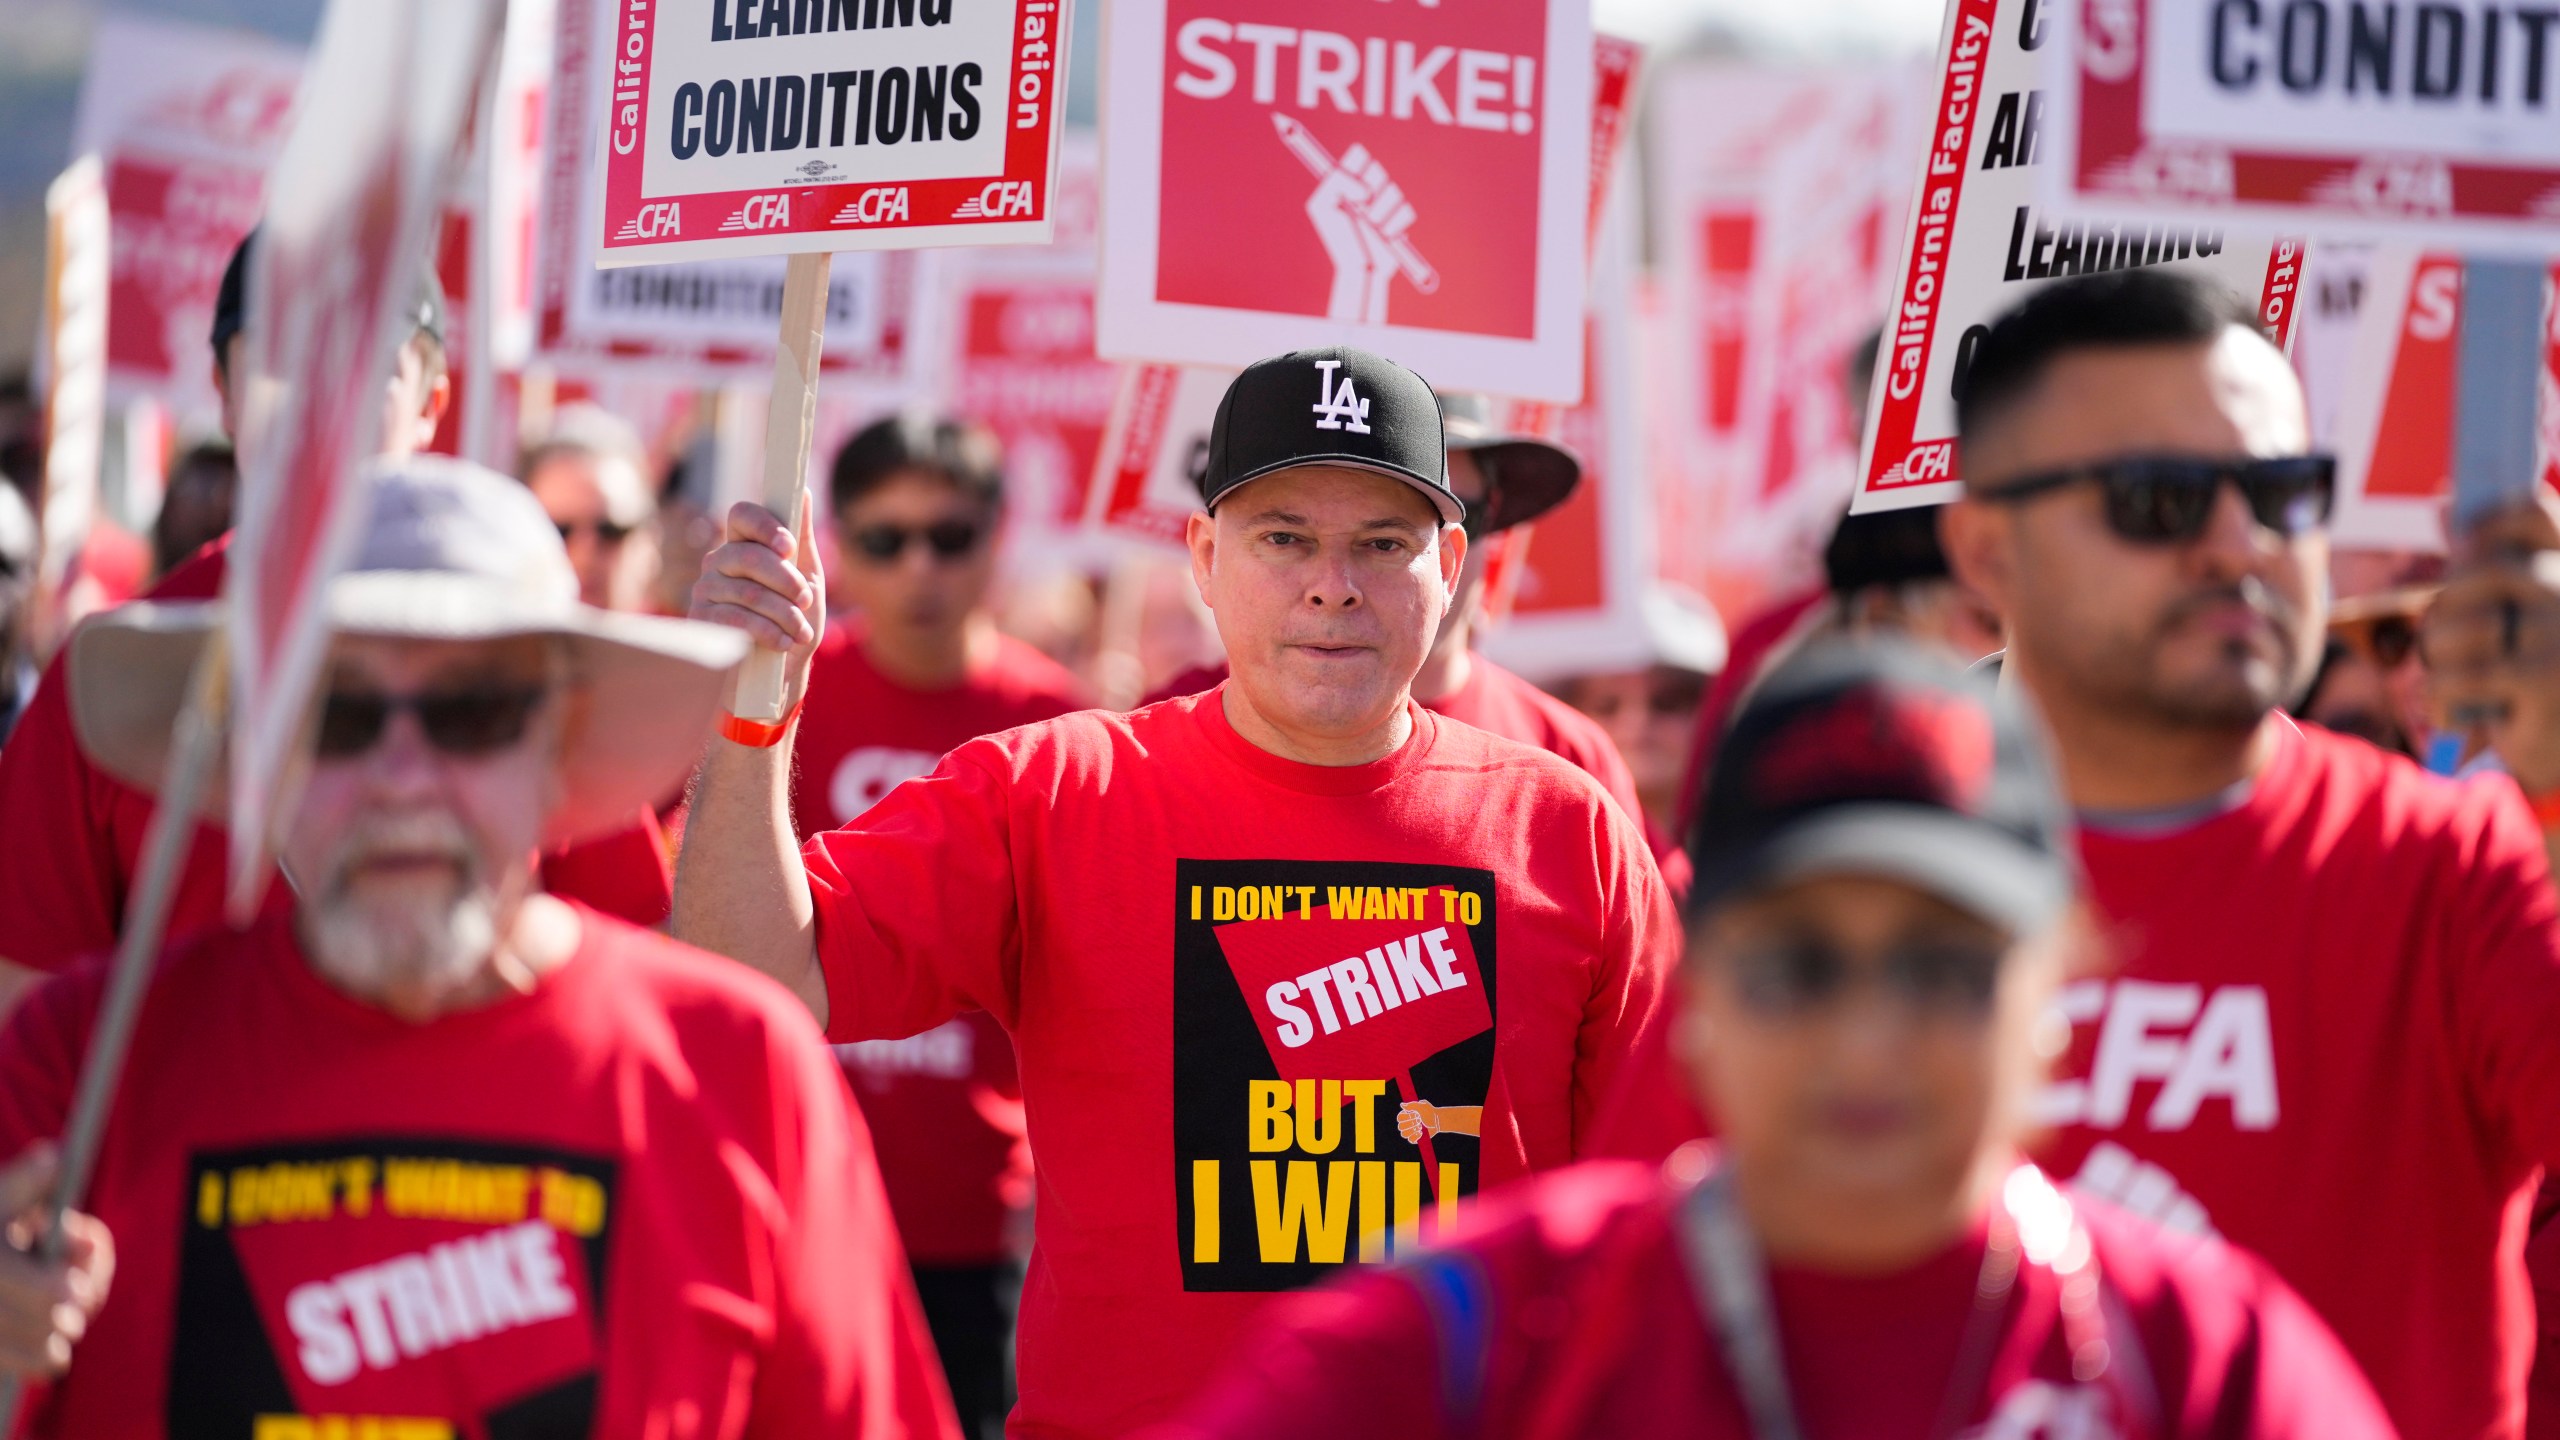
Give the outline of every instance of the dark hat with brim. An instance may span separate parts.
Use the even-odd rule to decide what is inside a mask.
[[[1470,454],[1482,473],[1488,494],[1473,510],[1472,533],[1492,534],[1535,519],[1568,499],[1582,478],[1583,464],[1571,450],[1541,437],[1505,432],[1496,422],[1494,401],[1480,394],[1455,392],[1440,395],[1446,449]]]

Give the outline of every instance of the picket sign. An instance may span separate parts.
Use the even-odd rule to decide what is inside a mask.
[[[2304,245],[2299,240],[2226,234],[2219,219],[2195,220],[2148,211],[2105,222],[2054,211],[2038,176],[2057,167],[2049,104],[2039,83],[2040,53],[2070,48],[2057,21],[2068,0],[1950,0],[1920,170],[1871,396],[1855,513],[1944,503],[1960,492],[1953,405],[1973,345],[1989,322],[2045,283],[2071,276],[2150,265],[2172,266],[2253,302],[2262,331],[2280,348],[2289,348]]]
[[[1584,203],[1593,131],[1593,44],[1587,0],[1471,0],[1467,5],[1379,5],[1373,0],[1115,0],[1106,17],[1100,353],[1117,360],[1231,366],[1318,344],[1353,344],[1405,363],[1439,386],[1569,403],[1580,398]]]
[[[2282,223],[2344,238],[2382,240],[2462,252],[2467,257],[2452,449],[2458,523],[2514,501],[2537,484],[2537,417],[2549,344],[2544,266],[2560,248],[2560,76],[2545,62],[2560,22],[2549,10],[2478,0],[2372,0],[2352,6],[2305,0],[2281,7],[2198,0],[2055,0],[2057,44],[2043,57],[2059,159],[2046,176],[2049,198],[2093,214],[2171,216],[2193,223]]]
[[[765,427],[762,502],[797,531],[807,527],[807,475],[829,304],[830,259],[834,251],[1035,243],[1051,239],[1069,8],[1065,0],[925,0],[887,5],[733,6],[711,0],[630,1],[603,10],[599,58],[609,61],[597,130],[596,264],[607,269],[658,262],[787,254]],[[740,669],[732,710],[743,718],[775,722],[786,713],[782,656],[757,649]]]

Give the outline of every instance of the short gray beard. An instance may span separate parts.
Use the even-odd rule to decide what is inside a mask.
[[[486,969],[497,947],[500,896],[486,878],[461,824],[449,815],[429,815],[365,824],[350,836],[337,866],[303,909],[303,936],[315,969],[336,987],[359,998],[378,999],[397,993],[437,1005],[469,987]],[[461,882],[446,894],[413,893],[386,900],[359,901],[349,890],[349,872],[367,857],[382,850],[448,850],[463,868]]]

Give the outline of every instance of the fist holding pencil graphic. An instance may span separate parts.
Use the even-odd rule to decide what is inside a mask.
[[[1357,142],[1337,160],[1298,120],[1275,112],[1271,118],[1282,142],[1319,181],[1305,208],[1335,269],[1327,310],[1328,318],[1385,324],[1390,283],[1400,273],[1425,295],[1437,290],[1440,277],[1413,246],[1407,233],[1416,219],[1413,207],[1379,161]]]

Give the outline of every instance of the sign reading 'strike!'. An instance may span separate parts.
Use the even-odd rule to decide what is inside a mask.
[[[1067,0],[621,0],[603,143],[601,266],[758,254],[1048,242],[1066,36]]]

